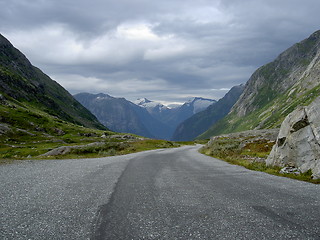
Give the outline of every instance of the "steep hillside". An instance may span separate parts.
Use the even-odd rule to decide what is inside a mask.
[[[0,34],[0,92],[5,98],[14,100],[26,106],[34,108],[71,123],[93,128],[106,129],[103,125],[99,123],[97,119],[86,109],[78,102],[62,87],[56,82],[52,80],[39,69],[31,65],[27,58],[6,39]]]
[[[246,84],[243,93],[228,115],[210,128],[209,130],[200,136],[200,138],[206,138],[223,133],[235,132],[252,129],[274,128],[279,127],[284,118],[299,105],[307,105],[320,95],[320,31],[317,31],[308,38],[296,44],[281,54],[272,62],[261,67],[254,73]]]
[[[244,89],[244,85],[240,85],[234,87],[222,98],[217,102],[211,105],[206,109],[202,111],[197,113],[180,124],[175,131],[173,135],[172,140],[179,141],[188,141],[192,140],[204,132],[213,124],[228,114],[231,108],[238,99]]]
[[[103,93],[97,94],[81,93],[74,96],[74,97],[92,112],[100,121],[102,123],[110,129],[114,131],[121,132],[132,133],[147,137],[158,138],[168,138],[168,131],[166,126],[156,119],[151,116],[146,109],[138,106],[127,100],[123,98],[116,98]]]

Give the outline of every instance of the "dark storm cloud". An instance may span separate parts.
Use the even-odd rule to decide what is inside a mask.
[[[182,0],[159,1],[139,0],[96,0],[92,1],[80,0],[0,0],[0,32],[5,36],[17,47],[26,54],[31,61],[73,93],[84,91],[98,92],[103,91],[112,95],[125,97],[131,99],[142,97],[171,102],[183,101],[192,96],[220,98],[231,86],[246,82],[255,69],[272,60],[285,49],[305,38],[320,27],[318,19],[320,4],[319,0],[308,0],[304,1],[290,0],[277,1],[247,0],[200,1]]]

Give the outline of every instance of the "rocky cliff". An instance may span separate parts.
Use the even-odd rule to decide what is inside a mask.
[[[274,128],[280,126],[285,117],[299,105],[306,105],[320,95],[320,31],[317,31],[308,38],[296,44],[281,54],[272,62],[263,66],[254,72],[246,84],[244,91],[228,115],[212,127],[205,135],[207,137],[224,133],[255,129]]]
[[[288,115],[282,123],[276,143],[272,149],[271,153],[266,161],[267,165],[274,165],[284,167],[297,167],[301,172],[312,171],[314,179],[320,179],[320,97],[306,107],[300,107]]]

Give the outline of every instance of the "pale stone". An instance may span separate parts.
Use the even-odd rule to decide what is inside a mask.
[[[275,145],[266,161],[267,165],[286,167],[285,166],[297,167],[302,173],[311,170],[313,174],[313,178],[317,179],[320,178],[320,98],[318,98],[306,107],[300,107],[288,115],[283,122]]]

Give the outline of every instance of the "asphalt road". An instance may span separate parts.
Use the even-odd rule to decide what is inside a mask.
[[[252,171],[199,154],[196,147],[184,147],[177,149],[157,150],[123,156],[97,159],[31,161],[17,162],[13,164],[0,166],[0,239],[128,239],[279,239],[320,239],[320,186]]]

